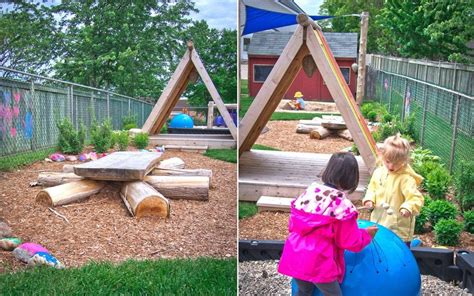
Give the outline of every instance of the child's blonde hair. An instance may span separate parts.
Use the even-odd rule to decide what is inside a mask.
[[[394,136],[388,137],[384,142],[384,146],[382,150],[382,155],[383,159],[395,164],[399,164],[403,163],[404,164],[408,163],[410,155],[410,146],[409,141],[401,137],[400,133],[398,133]]]

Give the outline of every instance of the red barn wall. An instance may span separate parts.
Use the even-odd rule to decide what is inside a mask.
[[[316,71],[311,78],[307,76],[305,72],[301,69],[285,95],[283,99],[292,99],[296,91],[300,91],[303,93],[305,100],[329,101],[329,102],[333,101],[328,89],[324,83],[321,75],[319,71]],[[248,77],[249,95],[255,97],[259,91],[263,84],[263,82],[254,82],[254,65],[274,65],[279,57],[273,56],[249,56]],[[357,74],[350,69],[352,64],[357,60],[345,58],[346,59],[337,58],[336,61],[340,67],[349,67],[350,79],[349,87],[355,98]]]

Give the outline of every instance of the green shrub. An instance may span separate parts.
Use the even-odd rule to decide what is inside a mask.
[[[374,110],[370,111],[367,115],[367,119],[372,122],[378,121],[377,120],[377,115],[378,115],[376,111]]]
[[[360,153],[356,144],[354,142],[351,147],[351,152],[355,155],[360,155]]]
[[[126,131],[121,131],[117,133],[116,132],[116,137],[119,151],[125,151],[128,149],[129,141],[129,136],[128,131],[124,130]]]
[[[435,167],[432,171],[428,172],[428,173],[424,182],[424,187],[428,192],[433,199],[443,199],[448,190],[451,183],[452,179],[449,173],[443,166],[440,165]]]
[[[434,228],[435,235],[436,241],[438,244],[450,246],[454,246],[458,244],[460,235],[462,231],[463,227],[462,223],[459,222],[454,219],[441,219]]]
[[[455,177],[456,197],[460,204],[462,211],[466,211],[473,210],[474,206],[474,161],[462,161],[459,165]]]
[[[415,224],[415,233],[420,234],[426,232],[425,224],[429,221],[429,206],[432,201],[432,199],[427,195],[425,196],[424,197],[424,204],[420,211],[419,215],[416,217]]]
[[[91,128],[91,142],[94,147],[94,150],[99,153],[103,153],[107,151],[111,147],[112,141],[112,125],[110,119],[106,119],[99,125],[95,119],[93,122]]]
[[[466,211],[463,213],[464,221],[464,229],[468,232],[472,234],[474,234],[474,211],[472,210],[468,211]]]
[[[412,151],[411,156],[412,167],[419,173],[417,170],[424,162],[429,162],[427,161],[439,163],[440,158],[432,153],[432,151],[428,149],[424,149],[421,147],[417,147]]]
[[[391,114],[387,113],[383,114],[382,118],[382,122],[385,123],[391,122],[393,120],[393,116]]]
[[[144,149],[148,146],[149,140],[148,133],[139,133],[137,134],[136,134],[133,140],[135,146],[139,149]]]
[[[429,222],[430,220],[432,226],[436,226],[437,223],[442,219],[455,219],[458,213],[456,206],[446,200],[434,200],[427,206],[428,210]]]
[[[363,103],[360,108],[360,110],[364,118],[368,118],[368,113],[374,110],[374,108],[375,104],[372,102],[366,102],[368,103]]]
[[[85,128],[81,121],[79,128],[79,130],[76,130],[71,122],[68,118],[64,118],[62,121],[55,123],[59,131],[58,144],[58,149],[62,152],[66,154],[78,154],[82,152],[84,146],[85,136]]]
[[[137,118],[136,114],[128,114],[128,115],[122,118],[122,126],[124,130],[129,130],[138,126],[137,122]]]

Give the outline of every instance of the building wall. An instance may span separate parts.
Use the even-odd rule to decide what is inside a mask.
[[[311,78],[307,76],[305,72],[301,69],[290,87],[284,97],[284,99],[292,99],[296,91],[300,91],[303,93],[305,100],[312,100],[333,102],[333,100],[326,85],[325,84],[319,71],[316,71]],[[248,75],[249,95],[255,97],[260,90],[264,82],[254,82],[254,65],[274,65],[279,57],[273,56],[249,56],[248,71]],[[349,88],[355,97],[356,87],[357,74],[351,70],[351,65],[357,61],[354,59],[348,59],[336,58],[336,61],[341,68],[349,68]]]

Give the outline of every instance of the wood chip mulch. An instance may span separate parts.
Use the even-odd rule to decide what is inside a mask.
[[[33,242],[41,244],[68,267],[82,265],[92,260],[118,262],[128,259],[191,258],[203,256],[219,258],[235,257],[237,248],[236,239],[237,230],[236,213],[236,165],[206,157],[197,153],[176,152],[166,151],[161,158],[181,157],[185,162],[186,168],[195,169],[200,168],[213,170],[213,178],[208,201],[171,200],[171,217],[167,219],[152,217],[146,217],[138,221],[130,215],[118,193],[119,189],[109,185],[99,193],[79,203],[56,207],[55,210],[68,219],[68,223],[50,211],[46,206],[35,203],[35,197],[42,187],[30,187],[29,183],[36,180],[40,171],[61,171],[64,163],[49,163],[42,161],[12,172],[0,173],[0,221],[6,222],[12,229],[15,236],[20,238],[25,242]],[[25,266],[17,261],[10,252],[0,251],[0,272],[21,269]]]
[[[275,148],[284,151],[300,152],[323,153],[333,153],[351,146],[353,142],[344,139],[337,136],[330,136],[322,140],[310,139],[309,134],[296,134],[296,128],[299,121],[269,121],[266,126],[270,129],[263,134],[261,134],[257,140],[256,144],[259,144]]]

